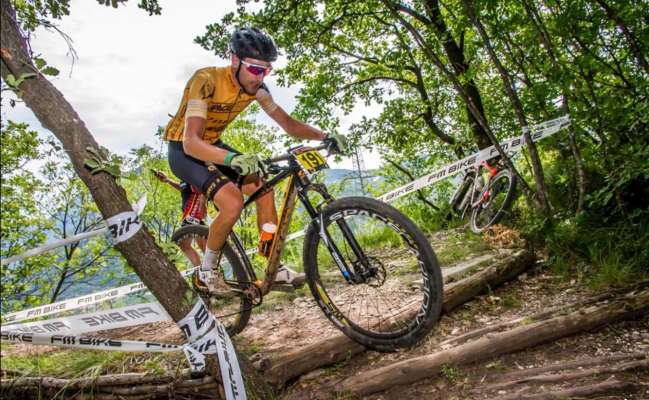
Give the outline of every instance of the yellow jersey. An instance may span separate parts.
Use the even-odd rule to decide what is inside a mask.
[[[163,139],[167,141],[183,141],[185,116],[189,101],[197,101],[204,102],[207,108],[206,119],[206,126],[202,138],[205,142],[213,143],[220,137],[226,126],[255,99],[256,95],[250,95],[241,89],[232,73],[231,66],[225,67],[211,67],[199,69],[189,80],[185,87],[180,105],[177,112],[167,125],[165,131]]]

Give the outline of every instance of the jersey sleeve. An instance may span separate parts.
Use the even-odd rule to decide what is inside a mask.
[[[211,76],[207,72],[201,71],[195,74],[192,78],[188,88],[187,107],[185,118],[192,117],[198,117],[207,118],[207,108],[208,100],[214,95],[215,85]]]

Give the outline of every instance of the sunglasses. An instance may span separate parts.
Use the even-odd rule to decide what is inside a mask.
[[[243,60],[239,61],[244,65],[246,70],[252,74],[258,76],[262,75],[264,76],[269,74],[272,69],[272,66],[265,66],[249,63]]]

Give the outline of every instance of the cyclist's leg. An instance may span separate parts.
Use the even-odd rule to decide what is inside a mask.
[[[274,190],[271,190],[260,197],[255,201],[257,216],[257,223],[259,232],[261,232],[261,226],[266,223],[270,223],[277,225],[278,221],[274,198]],[[255,182],[249,183],[242,186],[243,193],[247,195],[251,195],[262,186],[263,182],[262,180],[258,180]]]
[[[217,217],[212,222],[209,227],[209,233],[207,241],[207,250],[220,250],[223,246],[229,234],[240,215],[243,208],[243,197],[241,191],[232,182],[228,182],[216,190],[209,193],[213,202],[219,210]]]
[[[218,207],[220,211],[217,217],[210,226],[204,258],[200,268],[194,280],[196,288],[200,290],[208,290],[218,295],[229,295],[227,286],[221,277],[215,274],[214,267],[219,265],[221,249],[229,232],[239,216],[243,205],[242,195],[239,189],[219,170],[209,170],[203,161],[194,158],[185,154],[181,142],[170,142],[168,157],[170,166],[174,174],[184,181],[198,188]]]
[[[178,245],[183,252],[190,261],[194,267],[200,266],[201,264],[200,256],[198,254],[192,246],[192,238],[187,238],[189,239],[182,240]]]

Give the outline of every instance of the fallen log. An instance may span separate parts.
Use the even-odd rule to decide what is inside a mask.
[[[257,363],[256,365],[262,366],[261,374],[268,383],[276,388],[283,387],[287,381],[300,376],[313,370],[343,361],[365,351],[365,347],[353,341],[343,334],[337,335],[275,357],[265,359],[263,363]],[[444,287],[443,312],[447,313],[489,288],[497,287],[517,276],[535,263],[535,258],[532,252],[525,250],[521,250],[487,267],[468,277]]]
[[[608,380],[600,383],[569,388],[562,390],[527,395],[517,394],[507,396],[499,398],[498,400],[554,400],[596,395],[611,394],[615,392],[642,387],[647,387],[647,385],[641,384],[631,381],[620,381],[610,377]]]
[[[489,359],[496,356],[521,350],[581,332],[596,330],[614,322],[634,318],[640,315],[646,315],[649,311],[649,288],[638,292],[631,292],[618,298],[580,310],[575,311],[567,315],[517,327],[503,332],[487,334],[486,337],[450,349],[419,357],[412,358],[346,378],[327,390],[310,394],[309,398],[329,398],[332,392],[350,394],[358,396],[367,395],[399,385],[407,384],[438,375],[443,365],[459,366]],[[303,398],[304,394],[296,393],[294,398]]]
[[[187,371],[176,376],[172,375],[153,375],[142,373],[132,373],[100,376],[95,378],[64,379],[47,377],[24,377],[7,380],[2,380],[2,387],[10,386],[14,388],[41,387],[47,389],[59,389],[63,388],[76,390],[93,387],[129,385],[135,385],[158,384],[179,380],[189,379],[191,374]]]
[[[11,388],[15,390],[43,389],[88,390],[99,398],[107,398],[112,395],[105,392],[115,389],[115,393],[130,399],[153,398],[155,394],[173,387],[180,388],[179,382],[190,379],[189,370],[184,370],[178,375],[152,375],[137,373],[99,376],[95,378],[63,379],[43,377],[27,377],[1,380],[3,388]],[[367,349],[341,334],[290,353],[273,359],[263,358],[254,363],[263,372],[263,378],[276,387],[281,387],[289,380],[317,368],[340,362]],[[484,285],[481,290],[485,290],[487,286],[495,287],[516,276],[534,263],[533,253],[520,251],[504,259],[498,261],[473,275],[445,287],[444,304],[447,311],[463,303],[457,297],[468,299],[463,290],[453,290],[457,287],[468,288],[474,293],[477,286],[471,282],[476,279]],[[134,389],[130,390],[123,390],[119,386],[145,387],[145,390]],[[449,301],[454,306],[445,306]],[[150,388],[154,393],[145,393]],[[82,392],[78,396],[85,396]]]
[[[622,372],[638,369],[649,369],[649,360],[645,360],[633,361],[616,365],[605,365],[578,371],[579,372],[569,372],[537,375],[510,381],[502,382],[496,384],[492,384],[479,389],[480,392],[509,388],[517,385],[531,383],[535,384],[540,383],[553,383],[580,379],[587,377],[611,373]]]
[[[565,313],[571,310],[596,303],[619,295],[634,290],[638,290],[649,287],[649,280],[645,280],[637,283],[631,286],[620,289],[615,289],[586,298],[570,304],[557,306],[543,310],[538,313],[528,316],[517,318],[470,331],[461,335],[452,337],[438,344],[438,347],[444,349],[459,345],[473,339],[483,336],[488,333],[500,331],[515,326],[524,321],[529,323],[544,320],[561,313]]]
[[[598,357],[590,357],[568,362],[561,362],[554,364],[507,373],[499,376],[501,381],[510,381],[520,379],[531,376],[535,376],[544,373],[583,368],[605,364],[609,365],[616,362],[649,358],[649,354],[638,352],[633,353],[621,353]]]

